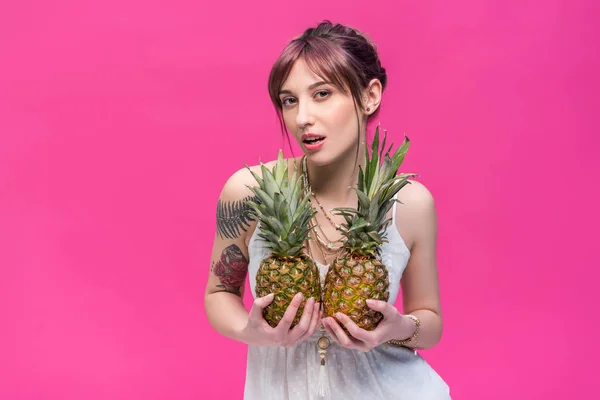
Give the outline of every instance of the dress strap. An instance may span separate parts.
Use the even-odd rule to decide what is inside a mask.
[[[394,204],[392,207],[392,222],[395,226],[396,222],[396,211],[398,203],[396,202],[394,202]],[[397,192],[394,197],[395,200],[397,200],[399,191]]]

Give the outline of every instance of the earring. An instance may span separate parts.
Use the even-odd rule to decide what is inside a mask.
[[[367,108],[367,112],[370,112],[370,108]]]

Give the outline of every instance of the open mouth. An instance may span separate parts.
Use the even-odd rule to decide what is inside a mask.
[[[303,140],[303,143],[308,144],[316,144],[323,141],[326,138],[322,137],[310,137]]]

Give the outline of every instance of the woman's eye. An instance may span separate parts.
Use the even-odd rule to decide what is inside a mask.
[[[323,90],[321,91],[320,91],[316,93],[317,95],[322,94],[324,95],[321,97],[325,97],[330,94],[329,91]]]
[[[284,98],[281,102],[283,107],[284,106],[289,106],[293,105],[296,101],[296,99],[295,98],[287,97],[289,98]],[[318,98],[324,98],[330,95],[330,92],[326,90],[323,90],[316,92],[315,95]]]

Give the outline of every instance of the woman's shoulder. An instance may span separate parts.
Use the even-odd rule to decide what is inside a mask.
[[[257,183],[251,172],[260,173],[260,166],[258,165],[240,168],[228,177],[221,191],[220,198],[223,201],[231,201],[240,200],[253,195],[253,193],[249,187],[257,186]]]
[[[398,192],[398,200],[403,204],[409,207],[425,208],[433,206],[434,202],[434,198],[430,190],[422,183],[413,179],[407,179],[408,183]]]
[[[248,188],[259,185],[252,173],[259,175],[257,176],[262,177],[261,168],[261,164],[270,169],[274,166],[276,161],[274,160],[260,164],[252,165],[247,165],[237,170],[228,177],[222,189],[220,197],[221,199],[230,201],[233,200],[240,200],[255,194]]]
[[[255,200],[255,195],[250,188],[256,186],[257,183],[251,172],[259,173],[260,169],[260,165],[257,165],[240,168],[229,176],[222,188],[217,201],[217,230],[218,236],[224,240],[237,240],[238,244],[243,243],[248,244],[249,234],[252,234],[256,226],[256,222],[250,211],[249,200]]]
[[[261,169],[263,165],[270,170],[276,165],[277,159],[268,161],[253,165],[247,165],[232,173],[225,183],[221,192],[220,199],[227,201],[232,201],[245,199],[245,198],[254,196],[253,192],[248,188],[259,185],[252,173],[262,177]],[[290,170],[297,167],[299,159],[297,158],[287,158],[286,161]]]
[[[268,169],[272,169],[276,165],[276,160],[266,162],[249,166],[245,166],[232,173],[224,184],[218,199],[217,210],[217,228],[219,235],[223,238],[232,239],[244,237],[244,241],[247,247],[250,238],[256,227],[256,223],[255,218],[251,215],[248,200],[257,201],[256,195],[250,188],[258,185],[253,173],[261,177],[262,175],[261,169],[263,165]],[[293,159],[289,159],[288,163],[293,165]]]
[[[397,209],[396,218],[396,227],[404,239],[408,248],[412,250],[415,242],[419,240],[436,226],[436,214],[434,198],[429,189],[422,183],[418,181],[409,179],[409,184],[405,185],[398,193],[397,201],[401,202],[396,204]]]

